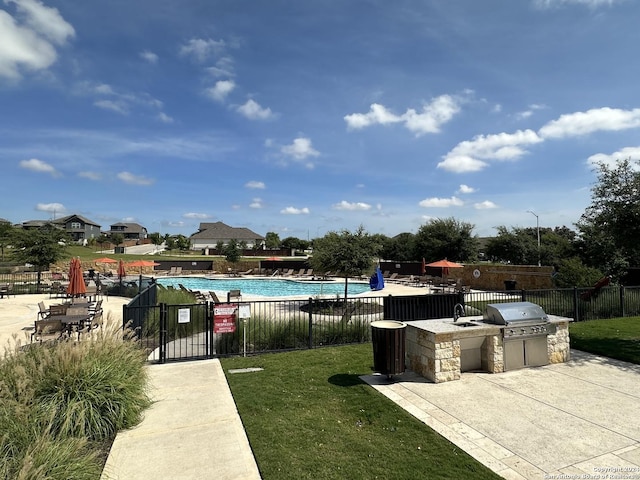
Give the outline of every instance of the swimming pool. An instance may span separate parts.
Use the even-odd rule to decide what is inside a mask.
[[[312,281],[302,281],[282,279],[249,279],[245,278],[235,279],[231,278],[227,279],[223,278],[216,279],[197,277],[173,277],[171,278],[159,278],[156,282],[164,286],[172,286],[178,289],[178,283],[191,290],[202,290],[207,291],[212,290],[216,292],[222,291],[239,290],[243,293],[269,297],[302,296],[312,297],[320,295],[344,295],[344,280]],[[368,283],[348,281],[348,295],[354,295],[370,291]]]

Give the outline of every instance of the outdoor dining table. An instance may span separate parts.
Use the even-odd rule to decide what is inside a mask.
[[[49,320],[61,320],[62,324],[66,326],[68,334],[72,335],[74,326],[78,330],[84,327],[84,325],[90,320],[90,316],[87,312],[87,314],[75,315],[54,315],[47,318]]]

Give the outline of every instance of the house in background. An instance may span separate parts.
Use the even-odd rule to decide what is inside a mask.
[[[72,241],[80,243],[84,243],[93,238],[99,238],[101,234],[100,229],[100,225],[80,215],[74,214],[52,220],[32,220],[23,222],[20,226],[25,229],[31,229],[40,228],[47,224],[53,225],[63,230],[68,234]]]
[[[137,240],[135,241],[143,240],[147,238],[148,233],[146,228],[136,223],[128,223],[120,222],[111,225],[110,230],[106,233],[109,235],[118,234],[122,234],[125,240]]]
[[[231,227],[219,221],[214,223],[201,223],[199,227],[199,231],[190,236],[191,249],[196,250],[214,248],[220,243],[226,245],[232,240],[245,243],[247,249],[252,249],[257,246],[264,245],[265,238],[247,228],[239,227]]]

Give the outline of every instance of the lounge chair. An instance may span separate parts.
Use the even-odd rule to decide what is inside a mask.
[[[217,294],[213,291],[209,291],[209,294],[211,298],[214,303],[222,303],[217,296]]]
[[[173,266],[171,266],[169,271],[168,275],[176,275],[176,271],[177,267]]]
[[[238,272],[239,275],[248,275],[252,273],[253,273],[254,268],[250,268],[252,269],[249,269],[243,272]]]
[[[181,275],[182,273],[182,268],[184,267],[180,266],[177,266],[175,271],[175,275]]]
[[[282,273],[281,276],[292,276],[294,273],[294,269],[288,269],[287,271]]]
[[[305,272],[305,269],[303,268],[301,268],[295,276],[303,276]]]

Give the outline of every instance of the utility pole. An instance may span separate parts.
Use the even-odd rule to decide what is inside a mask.
[[[530,210],[526,212],[530,213],[536,217],[536,225],[537,239],[538,259],[538,266],[541,266],[541,261],[540,240],[539,220],[539,216],[537,214]]]

